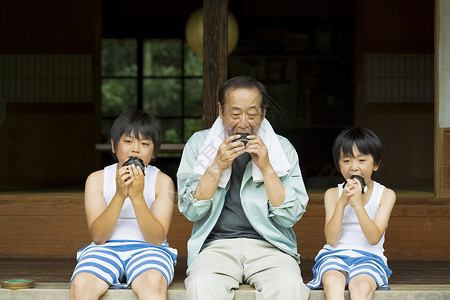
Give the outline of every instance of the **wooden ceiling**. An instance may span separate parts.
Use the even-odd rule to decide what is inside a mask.
[[[162,1],[151,1],[131,0],[127,1],[113,0],[103,1],[103,36],[108,37],[129,36],[131,31],[136,35],[159,37],[179,37],[184,35],[184,26],[187,19],[192,12],[203,5],[203,0],[181,1],[174,0]],[[330,0],[305,1],[291,0],[286,1],[268,0],[261,1],[253,0],[229,0],[229,9],[237,18],[241,28],[252,28],[267,29],[276,28],[285,30],[301,26],[314,20],[353,20],[355,16],[355,0],[336,1]]]

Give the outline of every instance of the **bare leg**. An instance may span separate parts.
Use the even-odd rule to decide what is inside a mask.
[[[167,297],[167,282],[165,278],[159,271],[155,270],[147,270],[141,274],[133,281],[131,285],[133,290],[138,296],[139,300],[150,299],[158,299],[165,300]]]
[[[76,275],[71,284],[70,291],[70,300],[97,300],[109,289],[109,284],[103,280],[96,276],[90,273],[83,272]]]
[[[341,271],[333,270],[325,272],[322,278],[322,282],[326,296],[327,300],[344,300],[344,294],[347,278],[347,273]],[[354,298],[357,299],[359,298]]]
[[[352,299],[372,299],[373,294],[377,287],[377,283],[376,282],[370,275],[366,274],[362,274],[356,276],[349,281],[349,290],[351,298]]]

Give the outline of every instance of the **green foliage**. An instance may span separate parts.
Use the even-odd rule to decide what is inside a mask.
[[[169,129],[164,132],[164,140],[168,143],[176,143],[180,142],[180,139],[175,129],[171,128],[173,129]]]
[[[184,71],[186,76],[202,76],[203,74],[203,58],[199,56],[194,54],[190,49],[186,43],[184,45],[185,52]]]
[[[133,77],[137,76],[137,72],[138,68],[137,63],[137,41],[133,39],[102,39],[102,76],[115,77],[124,77],[129,76]]]
[[[175,79],[148,79],[144,81],[143,109],[153,114],[158,117],[181,117],[181,80]]]
[[[182,76],[181,54],[182,56],[181,47],[181,41],[177,39],[153,39],[144,41],[144,76],[157,76],[161,77],[174,76]]]
[[[190,117],[202,117],[203,109],[202,94],[203,78],[196,78],[192,79],[185,79],[185,93],[184,112],[185,116]]]
[[[185,119],[184,135],[186,140],[190,138],[192,135],[194,133],[200,130],[202,130],[202,119]]]
[[[102,98],[102,131],[105,139],[107,136],[106,128],[113,119],[125,111],[137,108],[153,114],[159,119],[164,126],[163,143],[178,143],[186,140],[196,131],[201,129],[202,117],[202,59],[191,52],[189,48],[178,39],[154,39],[144,40],[143,47],[143,64],[142,101],[138,102],[138,90],[137,39],[103,39],[102,44],[102,73],[103,79],[101,88]],[[190,118],[183,121],[183,115]],[[182,122],[184,122],[184,132],[182,132]],[[142,103],[142,107],[138,107],[138,103]],[[184,52],[184,66],[182,57]]]
[[[136,108],[137,104],[136,85],[136,81],[127,79],[110,79],[102,81],[101,91],[102,95],[102,116],[118,116],[123,112],[131,109]]]

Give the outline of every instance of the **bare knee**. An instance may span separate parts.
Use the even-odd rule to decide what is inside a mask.
[[[347,277],[346,273],[339,271],[335,270],[326,271],[322,278],[322,283],[325,288],[328,287],[333,287],[334,289],[338,288],[344,290],[346,285]]]
[[[332,270],[325,272],[322,278],[322,282],[327,299],[344,299],[344,293],[347,280],[347,273],[345,272],[335,270]]]
[[[166,299],[167,287],[168,283],[164,276],[159,271],[155,270],[148,270],[139,275],[132,283],[132,288],[140,299],[148,297],[151,295],[159,299]]]
[[[375,281],[371,276],[364,274],[363,275],[359,275],[350,280],[349,285],[349,291],[352,299],[371,299],[373,294],[376,289],[377,285]]]
[[[98,299],[101,295],[105,293],[109,287],[109,284],[104,281],[93,274],[87,273],[81,272],[83,273],[78,273],[72,281],[70,287],[70,297],[72,300],[81,299]]]
[[[73,291],[74,295],[79,295],[83,294],[86,290],[88,290],[92,288],[92,282],[90,279],[89,273],[78,273],[72,281],[70,287],[71,290]]]

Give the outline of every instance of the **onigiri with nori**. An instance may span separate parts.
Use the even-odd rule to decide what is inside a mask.
[[[142,171],[145,176],[145,169],[146,169],[142,159],[141,159],[137,157],[131,157],[121,166],[126,166],[134,164],[137,168],[138,166]]]

